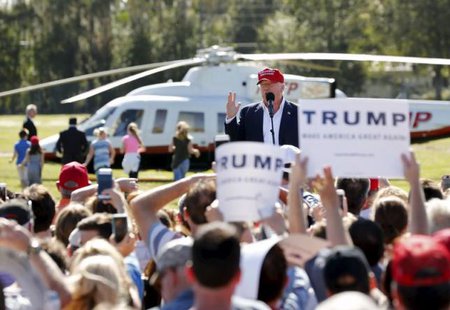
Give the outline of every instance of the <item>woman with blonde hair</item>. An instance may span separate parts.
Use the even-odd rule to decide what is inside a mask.
[[[101,168],[110,168],[114,162],[115,152],[110,141],[107,137],[108,137],[107,129],[105,127],[101,127],[94,130],[94,134],[96,135],[97,139],[92,142],[86,159],[83,165],[87,167],[93,157],[94,159],[94,171],[97,172]]]
[[[127,302],[123,298],[125,289],[121,283],[121,277],[115,261],[112,257],[105,255],[95,255],[82,259],[74,269],[70,278],[70,282],[72,293],[72,302],[63,309],[92,309],[97,305],[103,302],[107,302],[112,305],[116,305]]]
[[[88,242],[76,251],[70,266],[70,270],[72,275],[76,274],[79,267],[86,258],[94,256],[107,256],[112,259],[113,264],[109,261],[109,268],[114,269],[118,272],[120,287],[116,290],[119,294],[119,301],[123,301],[127,304],[140,309],[140,301],[137,289],[132,283],[126,269],[123,257],[116,248],[107,241],[99,238],[94,238]],[[78,308],[69,308],[73,310]]]
[[[127,127],[127,135],[123,136],[122,143],[121,152],[125,154],[122,162],[122,166],[124,170],[124,172],[128,174],[130,178],[137,178],[138,176],[140,161],[140,153],[145,150],[142,139],[139,132],[138,125],[132,121]]]
[[[189,169],[190,163],[189,158],[192,153],[196,157],[200,156],[199,150],[194,148],[192,142],[192,138],[189,134],[189,126],[185,121],[180,121],[177,125],[175,134],[169,147],[169,152],[173,153],[171,167],[174,173],[174,180],[176,181],[183,178]]]

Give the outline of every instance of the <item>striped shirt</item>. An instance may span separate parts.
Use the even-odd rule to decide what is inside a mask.
[[[181,234],[173,231],[168,228],[160,222],[157,222],[151,226],[148,233],[148,242],[149,242],[148,246],[151,258],[156,260],[160,249],[168,242],[175,239],[183,237]]]
[[[101,139],[93,141],[92,145],[94,150],[94,170],[96,171],[100,168],[109,168],[110,166],[110,148],[111,142],[107,139],[103,140]]]

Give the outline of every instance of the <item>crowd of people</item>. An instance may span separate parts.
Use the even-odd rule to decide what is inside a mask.
[[[391,185],[388,179],[334,178],[331,166],[323,167],[322,175],[307,179],[307,158],[302,158],[300,150],[291,143],[285,148],[285,172],[279,186],[279,200],[271,216],[255,221],[224,222],[217,195],[216,173],[197,173],[186,177],[182,166],[189,153],[196,155],[184,124],[179,124],[173,143],[175,153],[173,168],[179,169],[173,181],[146,191],[140,191],[133,168],[129,168],[130,178],[115,179],[112,187],[99,192],[98,184],[90,182],[86,165],[93,158],[95,167],[109,167],[112,157],[106,134],[94,142],[86,162],[73,161],[62,165],[57,184],[60,197],[52,197],[42,184],[26,185],[21,193],[7,192],[7,198],[0,205],[0,257],[13,257],[15,262],[0,260],[1,306],[10,309],[315,309],[450,309],[450,184],[444,178],[441,183],[420,179],[420,167],[413,153],[404,154],[400,160],[410,192]],[[238,114],[239,107],[232,92],[228,97],[226,127],[233,141],[243,140],[280,145],[292,138],[286,127],[286,118],[295,117],[288,102],[282,97],[284,77],[279,70],[265,69],[257,76],[264,100]],[[15,155],[19,164],[30,157],[33,141],[27,142],[24,129]],[[134,128],[129,128],[123,148],[135,155],[142,143]],[[269,111],[266,92],[274,92],[274,111]],[[174,199],[179,201],[176,209],[169,206]],[[342,190],[345,195],[340,201],[337,190]],[[126,225],[117,220],[125,215]],[[270,117],[278,118],[272,127]],[[136,163],[136,156],[131,154],[131,162]],[[20,150],[29,149],[25,154]]]

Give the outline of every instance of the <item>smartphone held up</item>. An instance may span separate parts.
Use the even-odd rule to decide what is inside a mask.
[[[100,168],[97,173],[98,193],[98,199],[101,200],[109,200],[111,196],[102,194],[104,190],[113,188],[113,182],[112,169],[108,168]]]
[[[114,239],[116,243],[120,243],[125,237],[128,233],[128,222],[126,214],[114,214],[112,218],[112,232],[114,236]]]

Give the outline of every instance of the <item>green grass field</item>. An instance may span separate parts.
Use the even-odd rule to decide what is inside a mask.
[[[19,140],[18,134],[25,116],[19,115],[11,115],[7,116],[3,115],[0,118],[0,181],[7,184],[7,188],[15,192],[21,191],[15,164],[9,162],[12,156],[14,144]],[[58,133],[68,127],[68,121],[70,117],[76,116],[80,120],[88,115],[39,115],[34,120],[38,130],[38,134],[41,139]],[[57,181],[61,165],[54,162],[46,162],[44,166],[43,175],[43,183],[50,191],[57,200],[59,196],[55,183]],[[164,170],[146,170],[140,172],[139,177],[145,179],[159,179],[172,180],[172,172]],[[140,189],[146,190],[161,184],[161,182],[140,182]],[[113,174],[115,178],[128,176],[120,169],[114,169]],[[91,173],[90,178],[95,181],[95,175]]]
[[[9,163],[9,160],[12,156],[13,145],[18,139],[18,135],[24,116],[20,115],[2,115],[0,118],[0,182],[6,183],[9,189],[13,191],[20,191],[20,185],[18,179],[16,168],[14,163]],[[412,147],[415,152],[422,169],[421,176],[424,178],[428,178],[439,181],[442,175],[446,174],[450,174],[450,138],[449,138],[418,144],[413,144]],[[38,115],[35,120],[38,130],[40,138],[47,137],[67,128],[68,119],[74,115]],[[59,196],[55,185],[61,165],[57,163],[50,162],[45,164],[43,176],[43,183],[51,192],[55,198]],[[156,178],[160,178],[170,180],[172,177],[172,172],[163,170],[146,170],[140,172],[139,176],[145,179]],[[140,188],[145,190],[160,184],[160,182],[140,182]],[[393,184],[408,190],[406,182],[399,180],[393,180]],[[114,169],[114,177],[126,176],[121,169]],[[83,119],[87,115],[76,115],[79,119]],[[95,175],[90,175],[93,179]]]

